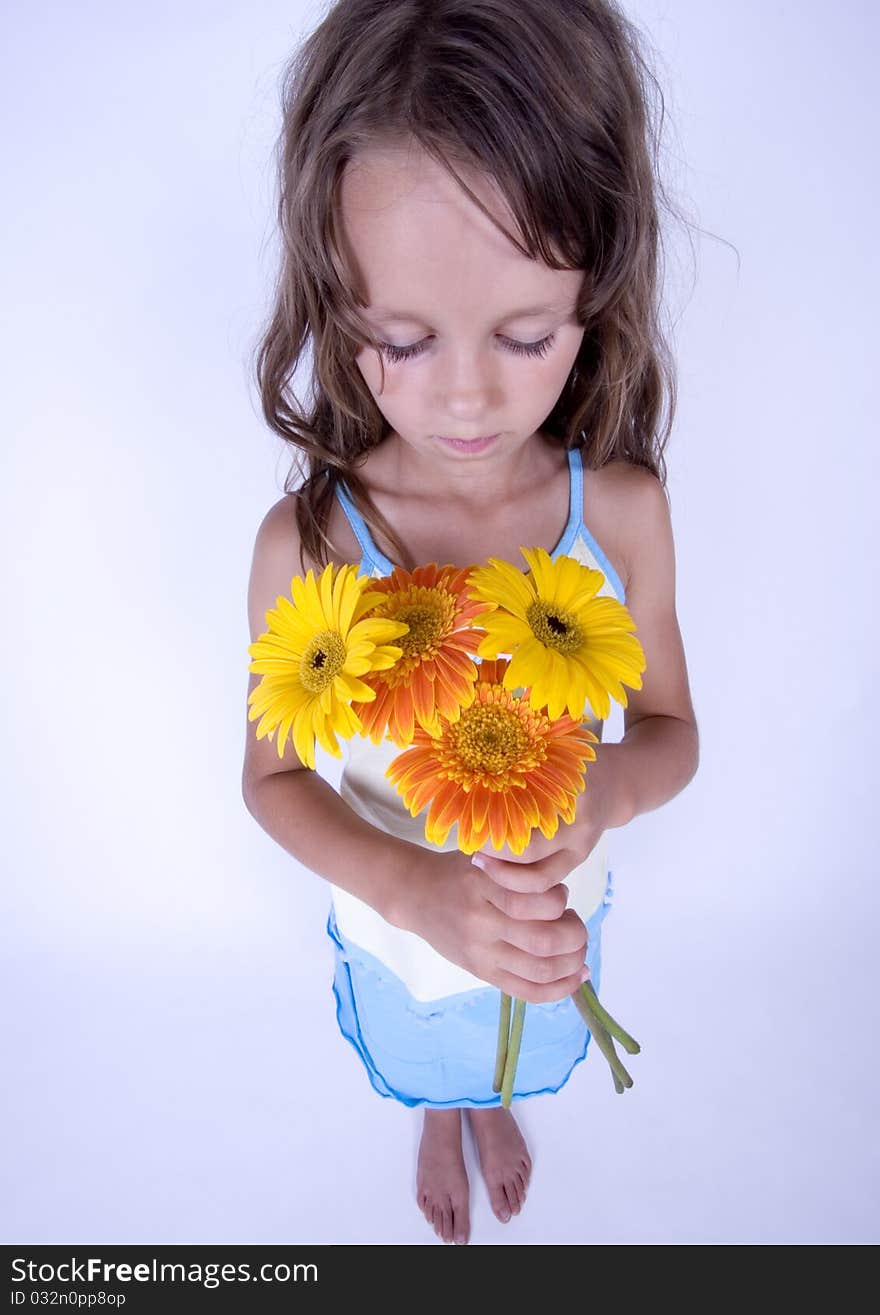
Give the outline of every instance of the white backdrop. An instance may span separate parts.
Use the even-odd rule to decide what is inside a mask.
[[[254,823],[240,797],[247,675],[246,588],[255,528],[281,489],[289,457],[261,420],[248,362],[274,275],[271,153],[279,120],[277,79],[288,52],[322,12],[316,4],[161,3],[32,4],[8,19],[3,89],[5,119],[3,613],[5,875],[2,907],[6,1173],[2,1242],[397,1242],[442,1245],[415,1206],[415,1156],[423,1114],[377,1096],[335,1021],[325,880],[299,866]],[[473,1243],[863,1243],[879,1241],[874,944],[878,903],[874,829],[877,721],[868,705],[877,651],[876,323],[876,6],[803,4],[630,0],[626,7],[656,46],[667,105],[667,178],[696,225],[695,265],[681,232],[669,273],[682,394],[668,458],[678,569],[678,608],[701,735],[701,769],[681,796],[610,835],[616,899],[603,936],[603,995],[643,1045],[623,1100],[602,1059],[591,1054],[559,1094],[516,1104],[535,1165],[526,1208],[505,1227],[494,1218],[468,1141]],[[334,782],[339,764],[322,754],[319,769]]]

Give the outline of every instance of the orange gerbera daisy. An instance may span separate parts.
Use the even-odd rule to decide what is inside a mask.
[[[424,835],[432,844],[443,845],[453,824],[458,823],[458,848],[469,855],[482,847],[490,836],[495,850],[507,843],[514,854],[522,854],[536,825],[548,839],[557,833],[560,816],[568,825],[574,821],[577,795],[585,788],[585,762],[595,760],[598,737],[566,713],[554,720],[530,707],[528,688],[519,697],[502,685],[508,659],[500,658],[481,662],[472,702],[453,724],[445,724],[437,737],[416,729],[412,746],[392,761],[384,774],[397,788],[413,817],[430,802]],[[394,642],[404,643],[407,635]]]
[[[410,745],[417,724],[427,732],[440,733],[439,716],[455,722],[461,709],[472,701],[477,668],[472,656],[487,632],[471,625],[475,616],[494,610],[495,604],[473,598],[466,587],[470,569],[432,563],[410,572],[397,565],[391,575],[371,581],[371,589],[385,594],[387,599],[371,609],[367,616],[403,622],[410,626],[407,634],[395,637],[395,643],[404,652],[390,669],[363,673],[361,680],[376,692],[375,700],[350,704],[364,726],[364,733],[377,745],[386,737],[399,746]]]

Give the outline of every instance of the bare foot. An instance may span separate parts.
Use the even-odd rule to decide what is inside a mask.
[[[459,1108],[445,1110],[426,1108],[417,1165],[417,1201],[426,1218],[445,1243],[466,1244],[469,1239],[469,1186],[462,1149],[461,1134],[461,1112]]]
[[[477,1149],[481,1169],[488,1191],[492,1208],[500,1222],[507,1222],[512,1214],[519,1214],[525,1198],[532,1167],[526,1144],[510,1108],[496,1107],[481,1109],[468,1107],[467,1112]]]

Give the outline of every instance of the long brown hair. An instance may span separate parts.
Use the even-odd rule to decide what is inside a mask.
[[[405,567],[416,566],[356,473],[364,457],[389,431],[354,359],[363,344],[382,350],[357,308],[364,305],[340,239],[336,200],[346,162],[366,147],[414,140],[448,170],[471,199],[488,213],[454,168],[458,163],[491,176],[508,202],[519,234],[505,232],[521,252],[557,268],[584,270],[577,317],[585,330],[578,358],[542,430],[568,448],[581,446],[585,466],[594,470],[618,457],[651,470],[666,488],[664,451],[675,414],[676,382],[673,359],[660,325],[660,198],[667,199],[657,166],[660,139],[651,90],[664,99],[641,47],[641,36],[613,0],[338,0],[286,63],[282,77],[283,122],[276,149],[281,256],[271,313],[256,350],[256,376],[266,422],[296,450],[284,491],[299,490],[295,504],[302,551],[323,567],[329,561],[327,529],[336,483],[342,478],[371,531],[385,533]],[[292,378],[310,340],[312,348],[310,397],[305,405],[293,394]]]

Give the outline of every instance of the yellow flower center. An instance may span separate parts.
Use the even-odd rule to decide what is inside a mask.
[[[432,646],[444,631],[444,619],[437,606],[432,606],[428,603],[417,601],[398,607],[393,613],[393,619],[408,624],[410,631],[394,641],[402,649],[405,656],[421,655]]]
[[[308,644],[301,662],[299,674],[303,686],[312,694],[320,694],[343,668],[346,657],[346,649],[344,641],[337,631],[327,629],[317,633]]]
[[[583,634],[573,613],[553,606],[544,600],[538,598],[528,607],[527,620],[536,638],[547,646],[565,655],[569,655],[580,651],[583,645]]]
[[[405,623],[410,627],[408,632],[395,638],[393,642],[404,651],[393,667],[381,673],[381,678],[392,688],[408,684],[414,671],[424,661],[431,658],[440,650],[446,637],[454,628],[456,600],[446,589],[412,585],[390,594],[387,602],[376,607],[371,615],[384,617]]]
[[[471,771],[490,774],[500,773],[519,762],[530,746],[530,739],[520,718],[507,707],[479,702],[462,712],[458,721],[448,728],[448,738],[462,764]]]

